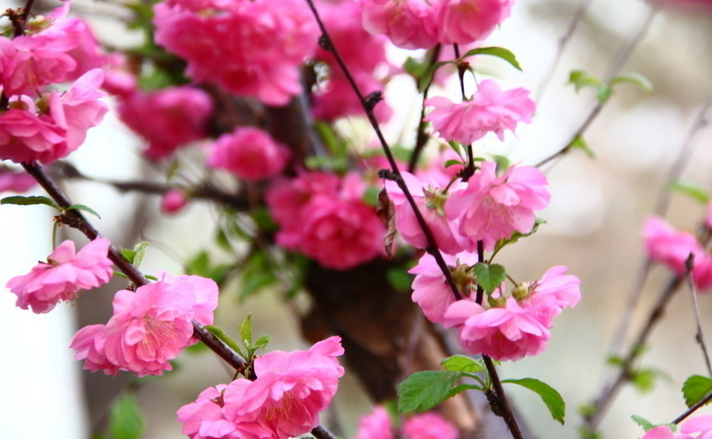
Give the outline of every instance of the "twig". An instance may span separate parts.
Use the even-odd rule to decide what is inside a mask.
[[[694,254],[691,252],[685,263],[686,269],[685,277],[691,294],[693,307],[694,309],[697,329],[696,336],[696,340],[699,344],[706,364],[708,375],[712,378],[712,366],[710,362],[710,359],[706,345],[704,341],[699,307],[697,299],[697,292],[692,277],[692,271],[694,267]]]
[[[482,355],[488,374],[495,389],[496,394],[499,398],[498,402],[503,410],[502,416],[514,438],[523,439],[522,433],[515,418],[511,407],[506,397],[504,397],[505,393],[494,364],[490,356]]]
[[[684,420],[700,408],[708,404],[712,399],[712,392],[695,404],[677,418],[670,423],[674,424],[678,424]]]
[[[408,172],[413,173],[417,165],[421,153],[429,138],[425,131],[427,124],[424,120],[426,107],[425,102],[427,100],[431,85],[432,85],[432,81],[429,82],[423,92],[423,102],[421,106],[420,119],[416,137],[416,143],[409,160]],[[432,66],[437,60],[441,51],[441,44],[436,45],[431,54],[428,67]]]

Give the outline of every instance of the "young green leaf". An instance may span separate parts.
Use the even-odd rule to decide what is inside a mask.
[[[477,55],[488,55],[497,57],[502,59],[507,62],[519,71],[523,71],[515,56],[512,52],[507,49],[500,47],[484,47],[480,48],[473,49],[464,54],[460,59],[464,59],[470,56]]]
[[[252,342],[252,335],[251,318],[251,314],[248,314],[246,318],[242,322],[239,328],[239,332],[243,342],[246,348],[250,349]]]
[[[478,361],[466,356],[462,355],[456,355],[443,359],[440,363],[446,370],[451,371],[458,372],[475,373],[479,372],[483,370],[482,364]]]
[[[259,337],[258,337],[253,346],[254,350],[264,350],[268,347],[269,343],[271,340],[271,336],[266,334]]]
[[[636,415],[631,415],[631,419],[638,425],[642,427],[646,432],[651,429],[655,427],[655,425],[651,423],[651,422],[640,416]]]
[[[236,341],[230,337],[219,327],[210,325],[204,327],[205,328],[232,349],[239,354],[244,357],[245,356]]]
[[[422,93],[426,89],[428,88],[436,71],[441,67],[445,65],[450,64],[457,65],[456,61],[442,61],[433,64],[429,67],[423,72],[418,85],[418,91]]]
[[[684,195],[688,196],[694,200],[706,205],[710,200],[710,194],[708,191],[698,184],[690,181],[679,180],[670,184],[669,188],[673,191],[677,192]]]
[[[653,369],[648,368],[646,369],[639,369],[635,370],[630,373],[630,381],[637,390],[643,393],[649,392],[654,388],[655,382],[655,378],[659,375],[657,371]]]
[[[113,439],[139,439],[142,435],[144,428],[144,420],[140,413],[136,397],[130,394],[124,394],[112,403],[110,410],[109,425],[110,434]]]
[[[493,292],[506,278],[506,272],[503,266],[496,264],[488,264],[480,262],[473,267],[473,272],[477,282],[488,294]]]
[[[51,207],[57,210],[60,210],[53,200],[47,197],[41,196],[11,196],[0,199],[0,204],[27,205],[46,205]]]
[[[74,204],[64,209],[68,211],[71,210],[77,210],[86,212],[95,216],[100,219],[101,219],[100,215],[94,210],[91,208],[85,205],[81,204]]]
[[[585,153],[591,158],[595,158],[595,153],[588,145],[583,138],[578,134],[569,144],[566,148],[575,149],[580,149]]]
[[[690,407],[696,404],[709,394],[712,392],[712,379],[698,375],[693,375],[686,379],[682,387],[682,390],[686,405]]]
[[[653,84],[648,78],[641,74],[636,72],[623,72],[615,77],[610,81],[610,85],[612,86],[619,83],[628,83],[636,85],[643,89],[646,92],[652,92],[653,88]]]
[[[521,379],[511,379],[501,380],[504,382],[516,384],[524,387],[537,393],[549,410],[554,420],[564,425],[565,409],[565,402],[559,393],[553,388],[544,382],[531,378],[523,378]]]
[[[598,90],[603,87],[607,87],[604,81],[598,77],[587,72],[583,70],[574,70],[570,72],[569,83],[573,84],[575,88],[576,92],[578,92],[582,89],[588,87],[593,88]]]
[[[149,245],[147,242],[141,242],[137,244],[133,248],[134,253],[133,257],[132,264],[139,268],[145,256],[147,249]]]
[[[422,371],[414,373],[404,380],[398,387],[398,394],[399,398],[398,405],[400,413],[407,413],[415,411],[423,412],[436,406],[450,397],[452,389],[462,375],[462,373],[443,370],[445,371]]]

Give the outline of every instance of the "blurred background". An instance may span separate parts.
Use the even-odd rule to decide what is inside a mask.
[[[501,261],[516,280],[535,280],[552,265],[565,265],[582,280],[582,303],[557,318],[548,349],[542,355],[502,365],[502,378],[535,377],[559,390],[567,402],[567,424],[563,427],[554,422],[536,395],[510,388],[514,401],[536,438],[573,438],[582,421],[576,409],[595,397],[603,384],[610,342],[644,262],[640,229],[666,188],[669,169],[677,160],[693,127],[689,158],[685,158],[682,178],[712,191],[712,133],[702,121],[712,114],[703,110],[712,96],[712,10],[688,11],[665,6],[652,17],[650,4],[639,0],[592,0],[556,63],[560,43],[584,2],[571,0],[520,0],[507,20],[486,43],[505,47],[516,53],[525,73],[518,72],[497,59],[478,61],[477,70],[499,78],[506,86],[531,88],[539,106],[532,125],[519,127],[503,146],[487,139],[485,148],[509,153],[512,161],[537,164],[565,146],[597,105],[594,91],[586,88],[578,93],[567,83],[570,70],[581,69],[602,77],[642,28],[646,29],[622,66],[623,71],[637,71],[650,79],[655,87],[650,94],[632,85],[621,85],[583,136],[596,155],[594,159],[577,150],[545,165],[552,194],[551,206],[539,215],[548,221],[536,235],[502,252]],[[114,379],[81,371],[81,364],[72,360],[68,342],[78,327],[76,308],[63,303],[48,315],[37,315],[14,307],[15,295],[0,294],[0,330],[5,336],[0,372],[0,438],[88,438],[93,423],[84,406],[88,394],[96,405],[108,404],[111,395],[127,384],[126,377]],[[185,261],[211,243],[211,226],[218,216],[210,205],[196,202],[175,217],[160,217],[157,197],[123,194],[97,183],[70,184],[66,188],[75,201],[89,205],[103,216],[94,223],[111,240],[127,247],[142,239],[153,243],[141,269],[149,274],[161,270],[180,275]],[[679,389],[686,376],[705,373],[703,358],[695,342],[695,330],[690,294],[683,288],[668,309],[664,322],[656,329],[641,364],[664,371],[651,392],[643,394],[629,386],[620,394],[601,426],[605,437],[639,438],[643,431],[629,419],[633,413],[657,423],[669,422],[686,409]],[[230,380],[230,372],[215,356],[185,353],[179,357],[180,369],[166,378],[140,379],[139,404],[147,419],[146,439],[182,437],[174,412],[207,387]],[[141,163],[140,141],[110,114],[100,126],[90,131],[86,144],[68,160],[88,175],[119,179],[149,178],[154,170]],[[2,258],[0,284],[27,270],[51,251],[51,212],[43,206],[0,208]],[[271,349],[306,348],[299,338],[295,318],[276,295],[264,293],[238,304],[236,284],[222,294],[217,324],[232,329],[250,312],[257,333],[272,333]],[[141,36],[126,32],[111,2],[73,1],[72,11],[90,20],[101,41],[123,48],[139,42]],[[352,437],[359,416],[371,410],[369,403],[349,374],[343,380],[334,407],[345,438]],[[397,78],[387,87],[386,98],[399,114],[387,127],[392,139],[407,127],[420,104],[410,80]],[[674,227],[693,231],[705,216],[706,207],[683,195],[672,195],[667,217]],[[670,277],[665,268],[654,267],[645,285],[639,311],[633,321],[634,333]],[[699,296],[704,330],[711,331],[712,297]],[[108,300],[90,306],[95,324],[112,311]],[[110,295],[123,285],[116,281],[99,294]],[[97,389],[83,393],[82,381]],[[3,10],[18,4],[0,1]],[[86,240],[73,235],[81,246]]]

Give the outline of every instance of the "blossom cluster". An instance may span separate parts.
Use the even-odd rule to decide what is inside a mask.
[[[213,324],[213,311],[217,307],[218,289],[214,281],[197,276],[184,276],[173,277],[164,273],[159,281],[138,287],[136,291],[122,290],[115,295],[113,302],[113,315],[106,325],[98,324],[84,327],[75,334],[69,346],[75,350],[74,356],[75,360],[84,360],[84,368],[93,372],[103,370],[106,375],[116,375],[119,370],[130,371],[140,376],[161,374],[172,369],[170,362],[187,346],[194,344],[198,341],[193,335],[193,320],[204,325]]]
[[[709,291],[712,287],[712,255],[708,254],[695,235],[689,232],[676,230],[661,218],[657,217],[650,217],[644,225],[643,232],[646,252],[651,260],[665,265],[681,277],[687,273],[687,264],[688,258],[692,257],[691,275],[696,288],[700,291]],[[712,202],[708,207],[707,221],[706,226],[712,230]]]
[[[375,406],[372,413],[361,418],[355,439],[393,439],[397,438],[408,439],[454,439],[458,438],[459,433],[456,427],[439,415],[432,412],[428,412],[421,414],[416,414],[406,419],[400,429],[395,429],[388,413],[384,407],[380,406]]]
[[[707,439],[712,437],[712,414],[694,416],[688,419],[683,423],[680,429],[680,433],[674,433],[668,424],[655,427],[647,431],[641,439]]]
[[[341,270],[345,270],[369,261],[382,254],[385,228],[372,207],[365,204],[362,200],[366,186],[358,174],[352,173],[342,178],[330,173],[320,172],[304,172],[295,179],[274,181],[267,190],[266,200],[271,216],[280,227],[276,237],[277,243],[285,248],[298,251],[312,258],[325,267]]]
[[[334,336],[313,345],[309,350],[291,352],[273,351],[254,359],[255,381],[241,378],[224,385],[209,388],[202,392],[195,401],[178,409],[178,420],[183,423],[182,432],[192,439],[285,439],[306,433],[319,425],[319,413],[329,406],[338,386],[338,379],[345,372],[336,358],[344,353],[339,337]]]
[[[97,90],[103,81],[103,74],[100,68],[101,58],[96,40],[86,24],[80,20],[67,17],[69,3],[45,17],[39,17],[31,23],[28,33],[12,38],[0,37],[0,84],[7,103],[0,111],[0,159],[7,159],[17,163],[38,161],[47,164],[67,156],[83,143],[88,129],[98,124],[108,110],[106,104],[98,100],[105,95]],[[48,89],[49,85],[75,80],[73,85],[64,93]]]

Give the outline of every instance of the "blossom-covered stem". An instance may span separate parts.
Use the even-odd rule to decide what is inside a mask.
[[[487,369],[488,375],[493,385],[503,411],[502,416],[513,437],[516,439],[522,439],[523,437],[508,401],[500,380],[497,373],[496,368],[491,358],[484,354],[482,357]]]
[[[686,262],[686,269],[685,278],[691,295],[696,321],[696,340],[699,344],[704,358],[708,373],[708,375],[712,377],[712,368],[708,351],[704,339],[701,324],[701,320],[699,307],[697,299],[697,292],[692,276],[692,270],[694,266],[694,254],[691,252]]]
[[[423,92],[423,102],[421,106],[420,120],[417,132],[415,146],[409,160],[408,172],[414,173],[420,155],[430,136],[426,134],[425,130],[428,122],[424,121],[426,108],[425,101],[428,97],[432,81],[426,85],[426,87]],[[441,51],[441,44],[437,44],[433,49],[428,63],[428,67],[432,66],[437,60]]]
[[[644,22],[635,34],[630,38],[628,42],[618,53],[616,58],[610,66],[603,80],[604,83],[609,83],[612,78],[617,74],[634,49],[645,35],[657,13],[658,9],[652,6]],[[541,167],[562,155],[568,153],[572,148],[576,141],[584,134],[600,113],[605,103],[599,100],[581,125],[575,132],[565,146],[552,155],[535,165],[537,167]]]
[[[593,432],[597,429],[608,407],[621,388],[630,378],[633,370],[632,365],[635,359],[639,356],[641,347],[644,346],[652,330],[661,318],[667,305],[678,290],[683,281],[682,277],[674,276],[669,282],[661,294],[645,325],[633,343],[618,369],[618,374],[608,385],[603,387],[603,390],[597,399],[593,402],[590,414],[584,417],[585,424],[589,431]]]
[[[92,241],[100,236],[99,232],[88,222],[78,210],[67,210],[73,203],[64,192],[48,174],[37,163],[22,163],[27,173],[34,177],[47,193],[57,204],[60,208],[66,210],[62,216],[62,221],[66,224],[79,230]],[[246,361],[197,322],[192,321],[194,332],[197,337],[235,369],[244,369]],[[150,283],[137,268],[126,260],[112,244],[109,248],[108,257],[120,271],[124,273],[135,285],[140,286]]]
[[[410,191],[404,181],[389,145],[382,132],[373,111],[373,103],[369,104],[363,95],[338,51],[334,46],[321,18],[312,0],[306,1],[316,20],[322,34],[320,41],[324,49],[331,52],[354,92],[355,92],[366,114],[368,119],[376,134],[383,149],[391,169],[391,179],[396,182],[413,210],[417,221],[423,231],[428,243],[427,251],[432,254],[443,273],[455,297],[459,300],[461,297],[451,273],[440,252],[433,234],[418,207]]]
[[[687,410],[682,414],[672,421],[671,420],[671,424],[678,424],[685,420],[685,419],[691,415],[700,408],[708,404],[712,399],[712,393],[710,393]]]

